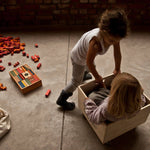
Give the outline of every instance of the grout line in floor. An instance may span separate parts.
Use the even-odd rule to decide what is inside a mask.
[[[66,68],[66,72],[65,85],[67,85],[68,69],[69,59],[69,54],[70,40],[70,32],[69,30],[68,36],[68,40],[67,53],[67,61]],[[60,146],[60,150],[63,150],[63,133],[64,129],[65,117],[65,111],[63,111],[62,125],[61,138]]]

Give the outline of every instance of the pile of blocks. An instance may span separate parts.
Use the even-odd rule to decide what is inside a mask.
[[[2,56],[10,54],[13,55],[15,53],[20,53],[21,50],[22,52],[25,48],[23,47],[25,47],[25,43],[20,43],[20,39],[19,37],[13,38],[12,36],[4,37],[1,35],[0,36],[0,57],[4,57]]]
[[[20,43],[20,37],[13,38],[12,36],[4,37],[1,35],[0,36],[0,58],[4,56],[9,54],[13,55],[15,53],[20,53],[22,50],[22,55],[27,57],[28,58],[29,58],[29,54],[26,54],[25,50],[24,52],[25,48],[25,43]],[[31,56],[31,58],[34,62],[38,62],[40,58],[39,55],[33,55],[35,56]],[[0,70],[1,72],[5,70],[5,67],[1,65],[0,66]],[[13,66],[15,67],[19,65],[19,64],[18,60]],[[41,67],[41,63],[40,62],[37,66],[37,70],[38,69]],[[11,62],[8,62],[8,66],[11,66]],[[35,44],[35,47],[38,48],[38,44]],[[0,60],[0,64],[2,62],[1,58]]]

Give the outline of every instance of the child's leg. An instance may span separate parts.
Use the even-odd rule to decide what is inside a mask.
[[[97,90],[95,90],[90,93],[88,97],[93,100],[96,104],[98,106],[103,102],[105,98],[109,96],[110,90],[109,90],[105,88],[100,88]]]
[[[92,76],[89,72],[89,70],[87,66],[85,68],[83,79],[83,81],[87,80],[92,79]]]
[[[77,64],[73,62],[72,63],[73,68],[72,73],[72,79],[71,80],[67,85],[64,90],[65,91],[68,93],[73,93],[80,84],[82,83],[85,69],[85,66],[82,66]]]
[[[64,108],[64,109],[69,110],[73,110],[75,108],[75,104],[72,102],[67,102],[67,100],[71,95],[72,97],[72,94],[75,90],[82,82],[85,68],[85,66],[81,66],[76,64],[73,62],[72,63],[73,68],[72,73],[72,78],[71,80],[67,85],[64,90],[63,89],[59,97],[60,98],[58,98],[56,103]]]

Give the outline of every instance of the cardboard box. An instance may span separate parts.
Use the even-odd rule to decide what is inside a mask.
[[[42,82],[41,80],[33,71],[27,64],[24,65],[19,67],[9,72],[9,73],[11,77],[15,82],[18,86],[22,93],[25,94],[41,86],[42,86]]]
[[[84,108],[84,102],[87,97],[88,94],[97,86],[94,81],[91,81],[91,82],[83,84],[78,87],[78,105],[81,111],[93,129],[97,135],[100,140],[103,144],[108,142],[117,137],[123,134],[141,124],[145,122],[150,112],[150,99],[144,94],[146,98],[146,102],[147,101],[145,106],[141,108],[141,110],[133,117],[129,119],[120,120],[115,122],[107,123],[109,122],[104,122],[98,125],[93,123],[89,121],[85,113]],[[110,86],[111,82],[114,77],[115,76],[111,75],[104,78],[104,83],[105,81],[106,86]]]

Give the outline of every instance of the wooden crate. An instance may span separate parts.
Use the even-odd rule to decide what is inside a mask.
[[[103,144],[108,142],[117,137],[123,134],[141,124],[145,122],[150,112],[150,99],[144,94],[146,98],[146,105],[143,107],[141,109],[135,116],[129,119],[120,120],[115,122],[111,122],[111,123],[104,122],[98,125],[97,124],[93,124],[87,117],[85,113],[84,107],[84,103],[85,99],[89,93],[90,92],[97,86],[94,81],[91,81],[91,82],[83,84],[78,87],[78,105],[80,109],[91,126],[97,135],[100,140]],[[111,75],[104,78],[106,86],[109,86],[111,82],[114,77],[115,76]]]
[[[39,80],[39,78],[27,64],[24,65],[19,67],[9,72],[9,73],[11,77],[15,82],[18,86],[22,93],[25,94],[37,88],[38,87],[42,86],[42,82],[40,78]]]

